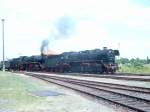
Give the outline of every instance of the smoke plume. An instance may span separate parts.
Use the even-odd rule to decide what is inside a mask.
[[[44,50],[48,50],[49,41],[50,40],[46,39],[42,41],[40,51],[41,49],[41,54],[45,53],[44,52]]]
[[[73,18],[69,16],[64,16],[59,19],[58,20],[56,23],[55,27],[56,29],[56,33],[57,31],[56,37],[57,39],[69,37],[73,32],[75,28],[75,22]]]
[[[73,18],[69,16],[64,16],[60,18],[55,22],[54,26],[54,30],[51,30],[53,31],[49,33],[51,33],[50,40],[56,41],[54,40],[58,39],[56,40],[60,39],[64,39],[68,37],[71,37],[69,36],[73,33],[75,26],[75,22]],[[47,48],[49,47],[49,39],[46,39],[42,41],[40,51],[41,49],[41,54],[45,54],[44,53],[46,50],[47,52],[51,49]]]

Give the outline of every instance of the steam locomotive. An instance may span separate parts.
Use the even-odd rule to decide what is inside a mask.
[[[105,46],[103,50],[98,49],[81,51],[79,52],[65,52],[61,54],[50,55],[46,55],[42,53],[41,55],[33,56],[27,57],[29,56],[23,56],[6,61],[7,64],[5,64],[7,70],[20,71],[38,71],[57,72],[61,72],[59,73],[67,72],[72,73],[70,72],[83,73],[115,73],[118,67],[116,62],[115,64],[115,57],[120,55],[118,50],[107,49]]]

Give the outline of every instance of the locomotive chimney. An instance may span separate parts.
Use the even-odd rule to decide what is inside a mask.
[[[103,47],[103,50],[107,50],[107,47]]]
[[[41,52],[41,63],[44,63],[44,53]]]

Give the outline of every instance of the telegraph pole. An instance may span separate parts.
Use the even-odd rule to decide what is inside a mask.
[[[2,19],[1,18],[2,24],[2,37],[3,47],[2,45],[3,49],[3,61],[2,65],[3,69],[2,67],[3,73],[5,70],[5,49],[4,48],[5,46],[4,41],[5,43],[4,38],[4,21],[6,20]]]

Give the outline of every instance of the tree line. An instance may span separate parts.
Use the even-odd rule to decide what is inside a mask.
[[[141,67],[146,64],[150,64],[150,60],[148,56],[146,59],[134,58],[136,59],[132,58],[133,59],[123,58],[117,59],[117,63],[120,64],[131,65],[136,67],[141,66]]]

